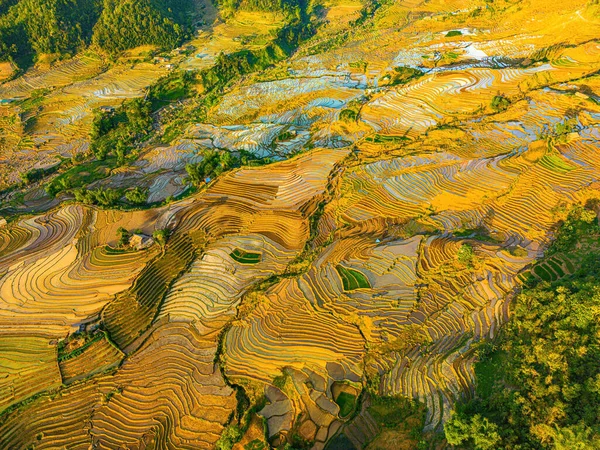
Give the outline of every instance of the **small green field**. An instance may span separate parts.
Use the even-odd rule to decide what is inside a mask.
[[[364,139],[368,142],[378,144],[397,144],[411,140],[405,136],[391,135],[383,135],[377,133]]]
[[[350,415],[354,411],[356,404],[356,396],[346,392],[341,392],[335,401],[341,409],[339,413],[340,417],[344,418]]]
[[[356,450],[356,448],[352,442],[345,434],[342,433],[337,435],[326,444],[325,450]]]
[[[336,268],[339,274],[342,279],[343,285],[345,291],[349,291],[361,288],[371,288],[370,283],[364,274],[356,270],[348,268],[338,265]]]
[[[79,338],[83,342],[80,346],[72,350],[67,350],[65,341],[61,341],[58,346],[58,361],[62,362],[80,355],[89,347],[94,343],[106,337],[105,333],[101,331],[95,334],[83,333],[76,333],[71,337]]]
[[[105,178],[110,175],[110,170],[115,164],[116,158],[111,157],[104,160],[97,160],[74,166],[51,181],[46,187],[46,191],[51,195],[55,195],[63,190],[84,187],[93,182],[100,179]]]
[[[542,157],[539,162],[540,165],[549,170],[562,174],[567,173],[577,168],[576,166],[570,163],[559,156],[554,154],[547,154]]]
[[[491,395],[498,379],[498,374],[502,372],[502,367],[506,360],[507,354],[502,351],[495,351],[490,354],[490,356],[475,364],[475,371],[477,379],[476,391],[478,395],[485,397]]]
[[[247,252],[242,249],[237,248],[229,254],[234,260],[242,264],[258,264],[261,260],[261,253]]]

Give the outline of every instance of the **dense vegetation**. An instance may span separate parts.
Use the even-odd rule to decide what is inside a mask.
[[[212,67],[201,72],[200,77],[205,90],[209,92],[220,92],[232,81],[246,74],[264,69],[290,55],[301,41],[311,36],[314,32],[314,28],[310,23],[308,17],[302,13],[300,18],[294,20],[280,29],[273,41],[260,50],[244,50],[225,55],[221,53]]]
[[[0,5],[0,60],[12,60],[21,65],[29,64],[35,56],[48,53],[69,54],[93,42],[102,49],[112,54],[126,49],[148,44],[156,45],[163,48],[171,48],[179,44],[188,34],[193,0],[127,0],[122,2],[113,0],[21,0],[19,1],[3,1]]]
[[[193,4],[192,0],[127,0],[123,1],[111,0],[104,0],[104,7],[99,20],[94,29],[93,42],[110,53],[114,53],[141,45],[153,44],[163,48],[172,48],[178,45],[186,35],[186,28]]]
[[[217,3],[222,12],[226,16],[238,10],[255,11],[260,11],[279,12],[288,15],[295,15],[299,17],[300,11],[305,8],[304,0],[218,0]]]
[[[337,265],[336,268],[342,280],[343,286],[345,291],[349,291],[362,288],[370,288],[371,286],[368,280],[364,274],[354,269],[344,267],[340,265]]]
[[[578,206],[573,208],[557,233],[556,240],[547,253],[547,258],[562,256],[572,262],[572,273],[551,283],[531,276],[516,301],[513,315],[497,342],[483,345],[478,349],[480,361],[476,366],[477,394],[472,400],[457,405],[456,410],[444,429],[448,443],[465,448],[488,449],[504,448],[511,449],[587,449],[600,448],[600,364],[600,286],[598,282],[600,271],[600,230],[595,211],[596,206],[593,202],[585,208]]]
[[[196,114],[200,115],[218,101],[228,86],[243,75],[263,69],[288,56],[302,40],[311,36],[314,30],[307,12],[303,9],[298,12],[298,17],[290,17],[290,22],[279,30],[270,43],[260,49],[252,51],[245,50],[219,56],[214,66],[199,72],[176,70],[163,77],[150,87],[145,98],[138,98],[126,101],[116,109],[105,109],[96,111],[90,135],[90,149],[94,159],[81,163],[74,162],[68,165],[67,170],[46,185],[46,191],[53,197],[64,191],[71,191],[79,202],[104,206],[114,206],[122,200],[123,193],[110,190],[92,190],[84,189],[91,183],[108,176],[111,170],[136,159],[139,146],[153,136],[153,114],[162,107],[179,99],[193,97],[195,93],[195,85],[202,84],[203,93],[196,98]],[[235,167],[268,163],[269,159],[259,159],[247,152],[241,152],[235,156],[228,152],[207,151],[203,153],[204,159],[200,163],[189,164],[186,168],[191,184],[198,186],[228,170]],[[128,204],[143,205],[148,193],[131,190],[124,193]],[[22,174],[23,183],[28,184],[44,177],[46,172]],[[163,138],[168,142],[173,127],[176,131],[178,121],[175,126],[167,128]],[[180,8],[186,0],[172,0]],[[95,29],[104,25],[101,18]],[[191,119],[184,117],[182,127]],[[94,31],[94,39],[99,35]]]

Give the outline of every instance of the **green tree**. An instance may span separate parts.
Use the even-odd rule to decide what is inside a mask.
[[[472,246],[467,243],[462,244],[457,253],[457,260],[462,264],[468,267],[472,267],[473,263],[474,255],[474,251]]]
[[[125,194],[126,199],[130,202],[134,204],[141,204],[146,203],[148,195],[148,191],[136,186],[134,189],[128,190]]]
[[[117,237],[119,238],[118,243],[118,247],[125,247],[129,245],[129,241],[131,237],[131,234],[123,227],[119,227],[117,230]]]
[[[501,438],[498,432],[498,426],[480,415],[476,414],[472,417],[466,417],[454,412],[444,427],[445,435],[449,444],[454,445],[464,445],[479,450],[490,450],[499,448],[501,442]]]
[[[153,235],[153,239],[163,247],[166,243],[170,235],[170,230],[166,228],[162,229],[154,230]]]

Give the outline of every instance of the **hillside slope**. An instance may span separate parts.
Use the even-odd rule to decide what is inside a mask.
[[[0,225],[0,353],[0,448],[261,449],[446,449],[450,443],[475,448],[592,448],[597,443],[595,340],[596,278],[584,279],[586,267],[595,277],[600,189],[600,5],[586,0],[559,3],[542,0],[328,0],[306,3],[243,1],[200,5],[203,19],[189,40],[169,52],[147,47],[125,50],[142,31],[135,10],[173,31],[182,19],[151,0],[99,8],[88,43],[101,37],[119,53],[110,58],[89,50],[53,64],[40,63],[0,86],[0,213],[8,222]],[[568,352],[567,341],[578,347],[574,354],[553,354],[553,347]]]

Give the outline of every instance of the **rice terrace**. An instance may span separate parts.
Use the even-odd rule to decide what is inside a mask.
[[[56,0],[0,0],[0,450],[82,449],[149,450],[169,449],[288,450],[600,449],[600,4],[599,0]]]

